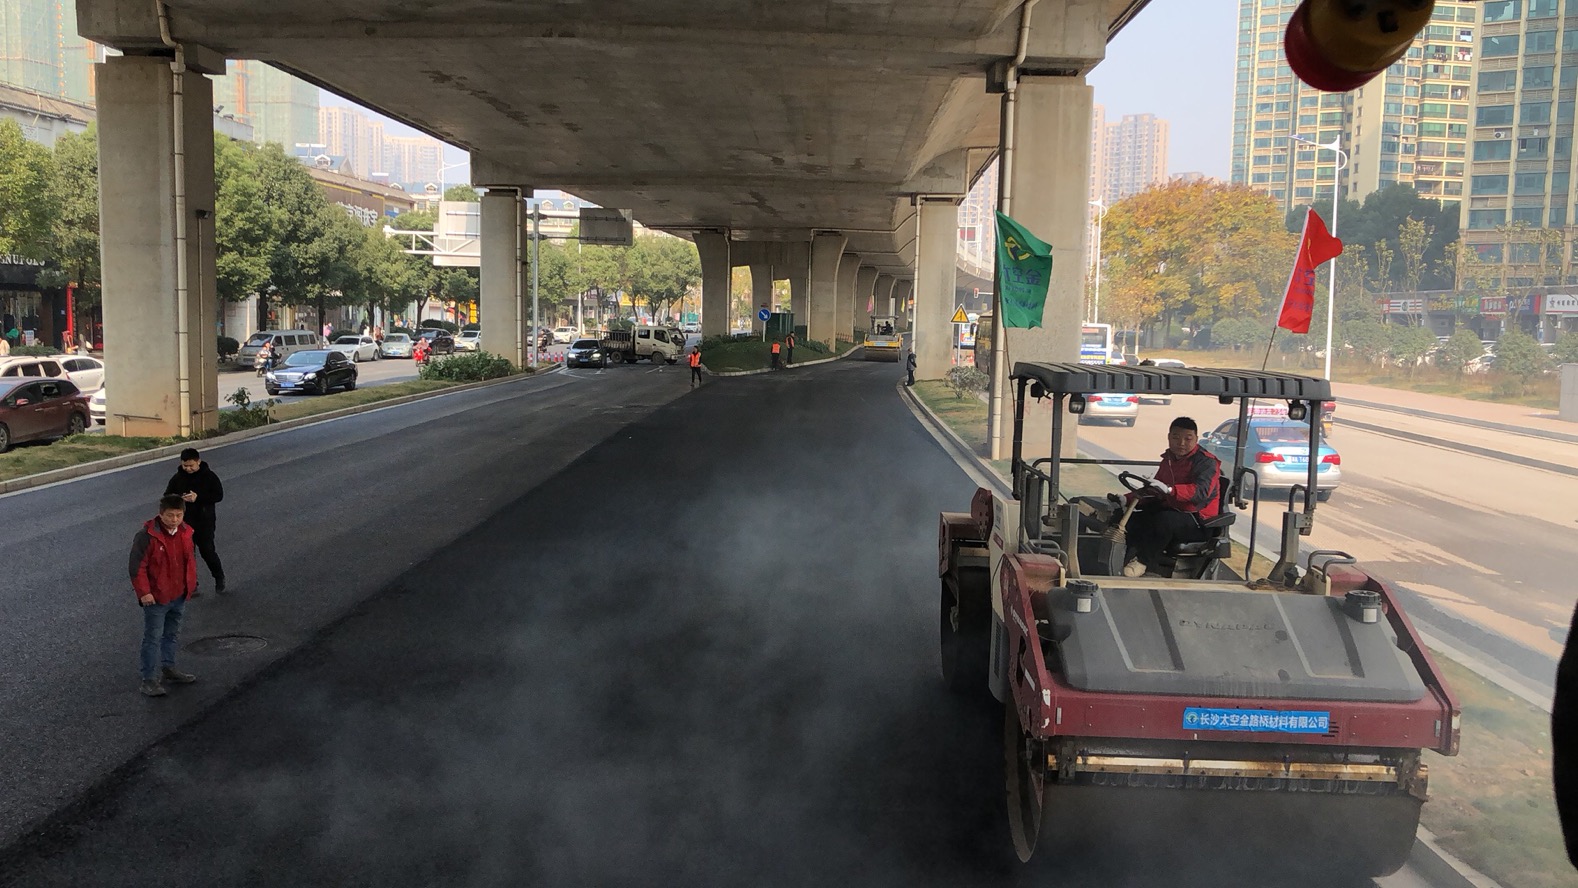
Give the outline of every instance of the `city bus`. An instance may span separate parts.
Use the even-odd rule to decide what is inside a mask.
[[[1079,362],[1088,364],[1107,363],[1112,362],[1113,332],[1110,324],[1091,323],[1082,325]]]

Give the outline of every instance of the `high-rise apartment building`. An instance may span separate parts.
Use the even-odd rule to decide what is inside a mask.
[[[384,140],[384,164],[391,181],[402,185],[408,191],[415,193],[427,184],[457,184],[439,182],[443,161],[443,145],[433,138],[425,136],[402,137],[385,135]]]
[[[349,162],[351,175],[370,180],[377,174],[386,173],[384,127],[382,122],[357,109],[339,106],[324,106],[319,108],[319,131],[322,142],[329,154],[344,157]]]
[[[1094,104],[1092,112],[1092,125],[1090,155],[1090,181],[1089,196],[1090,200],[1105,200],[1105,184],[1104,173],[1106,161],[1105,139],[1106,135],[1105,108],[1100,104]]]
[[[101,58],[102,48],[78,36],[75,3],[71,0],[0,0],[0,83],[81,103],[92,103],[94,98],[92,64]]]
[[[1481,14],[1468,175],[1468,197],[1463,208],[1464,242],[1474,246],[1480,259],[1499,268],[1483,284],[1495,285],[1497,275],[1508,288],[1540,287],[1578,282],[1569,275],[1572,257],[1568,246],[1575,221],[1572,187],[1575,98],[1578,89],[1578,22],[1564,18],[1559,0],[1487,0],[1477,5]]]
[[[255,60],[229,61],[226,76],[214,78],[214,103],[243,122],[252,125],[255,142],[276,143],[291,152],[296,144],[313,144],[321,142],[318,131],[318,88],[284,72]]]
[[[1231,169],[1231,181],[1271,195],[1284,210],[1330,203],[1336,169],[1336,153],[1295,144],[1293,135],[1324,145],[1335,141],[1351,157],[1342,175],[1343,196],[1355,200],[1395,183],[1411,184],[1422,193],[1448,202],[1461,199],[1474,59],[1475,20],[1481,3],[1443,0],[1437,3],[1431,20],[1402,59],[1377,78],[1350,94],[1322,93],[1300,82],[1286,63],[1281,40],[1297,0],[1240,0],[1240,39],[1237,51]]]
[[[1109,205],[1167,179],[1169,125],[1167,121],[1147,113],[1124,115],[1120,121],[1106,124],[1103,142],[1102,166],[1103,200]],[[1098,155],[1093,155],[1093,166]]]

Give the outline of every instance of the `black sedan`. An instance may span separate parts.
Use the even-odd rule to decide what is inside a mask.
[[[574,340],[568,347],[566,352],[565,363],[567,367],[592,367],[607,368],[609,360],[607,351],[603,349],[600,340],[588,338]]]
[[[418,332],[417,338],[426,341],[432,354],[452,354],[455,350],[455,342],[453,336],[445,330],[434,328],[426,328]]]
[[[357,368],[343,353],[320,349],[295,352],[288,356],[282,364],[265,375],[265,387],[269,395],[277,395],[283,392],[308,392],[324,394],[337,387],[343,387],[346,391],[355,390],[358,373]]]

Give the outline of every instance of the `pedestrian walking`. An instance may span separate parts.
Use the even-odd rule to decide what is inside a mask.
[[[691,387],[693,388],[701,383],[701,355],[699,350],[699,346],[693,347],[688,357],[688,362],[691,373]]]
[[[907,378],[905,386],[913,386],[915,381],[914,375],[917,364],[917,359],[913,349],[907,354],[906,365]]]
[[[776,370],[781,369],[780,360],[780,342],[776,340],[771,343],[771,369]]]
[[[186,504],[178,495],[165,495],[160,499],[158,516],[145,523],[133,540],[129,560],[130,579],[143,614],[143,635],[140,652],[140,691],[144,696],[157,697],[167,695],[163,683],[188,684],[196,681],[196,677],[175,668],[178,638],[187,600],[195,589],[197,579],[191,527],[185,524]]]
[[[215,593],[222,594],[226,592],[225,572],[215,547],[216,506],[223,498],[223,487],[220,479],[200,457],[199,450],[187,447],[181,452],[179,469],[169,481],[165,494],[179,497],[185,505],[184,521],[193,530],[193,544],[207,566],[213,578]],[[198,595],[194,585],[193,598]]]
[[[786,338],[786,346],[785,365],[792,364],[793,360],[793,354],[796,341],[793,333],[791,331]]]

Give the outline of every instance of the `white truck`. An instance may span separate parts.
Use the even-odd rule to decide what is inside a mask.
[[[671,364],[677,363],[683,348],[683,340],[672,331],[665,327],[648,325],[639,325],[630,329],[609,331],[603,335],[602,347],[611,362],[633,363],[644,358],[656,363],[661,361]]]

